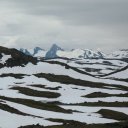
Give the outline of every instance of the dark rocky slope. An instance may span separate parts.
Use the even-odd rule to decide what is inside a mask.
[[[32,64],[36,64],[37,62],[37,58],[31,57],[33,56],[25,55],[25,54],[21,52],[16,49],[12,48],[14,49],[11,49],[0,46],[0,58],[1,60],[4,55],[9,55],[12,57],[10,58],[9,58],[3,63],[0,62],[0,68],[5,67],[5,66],[8,67],[19,66],[23,66],[29,63],[30,61]]]

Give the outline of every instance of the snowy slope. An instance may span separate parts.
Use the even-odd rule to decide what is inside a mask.
[[[47,80],[47,79],[35,77],[33,74],[38,73],[52,73],[58,75],[68,75],[72,77],[77,79],[77,78],[85,80],[101,82],[105,82],[103,79],[94,78],[90,76],[84,75],[76,72],[72,70],[66,69],[62,66],[52,64],[44,63],[46,62],[41,62],[36,65],[29,63],[27,66],[23,67],[3,68],[0,70],[0,74],[7,73],[23,73],[31,76],[24,76],[24,78],[20,79],[16,79],[12,77],[8,77],[0,78],[1,85],[0,88],[0,96],[3,96],[13,98],[17,98],[30,99],[36,101],[41,101],[44,103],[56,101],[60,102],[64,104],[72,104],[88,102],[96,102],[100,101],[107,102],[121,102],[123,101],[128,102],[128,99],[125,97],[110,97],[90,98],[92,99],[81,96],[86,95],[95,92],[102,92],[110,94],[125,94],[127,91],[117,89],[116,86],[112,89],[106,88],[100,88],[84,87],[71,84],[68,85],[57,82],[52,82]],[[67,109],[65,110],[71,109],[72,111],[74,110],[78,110],[70,114],[66,113],[44,110],[39,109],[24,105],[24,104],[15,103],[7,100],[2,100],[3,103],[7,105],[16,109],[20,110],[22,112],[36,116],[39,116],[43,118],[29,116],[25,116],[16,114],[14,114],[1,110],[0,111],[0,126],[7,128],[16,128],[22,125],[27,125],[40,123],[38,124],[46,126],[51,125],[62,125],[58,122],[52,122],[47,120],[47,118],[59,119],[72,120],[82,122],[89,124],[96,123],[108,123],[117,122],[117,120],[103,118],[102,115],[98,114],[99,109],[106,109],[115,110],[124,113],[126,113],[128,109],[127,107],[121,107],[123,108],[115,107],[90,107],[92,106],[84,107],[76,105],[58,105],[62,108]],[[16,90],[11,90],[11,87],[24,87],[36,90],[37,91],[43,91],[56,92],[62,95],[59,96],[61,97],[55,98],[48,98],[31,96],[23,94],[20,92]],[[107,80],[106,79],[106,83],[121,84],[126,86],[124,82],[118,82],[111,80]],[[34,85],[43,85],[41,84],[46,85],[46,88],[39,88]],[[52,90],[52,88],[54,88],[58,87],[59,85],[59,90]],[[8,123],[4,123],[8,121],[11,121]]]
[[[23,53],[16,49],[11,49],[0,46],[0,68],[7,67],[20,66],[24,66],[30,62],[34,64],[35,64],[37,63],[37,59],[29,55],[27,55]]]
[[[21,126],[31,125],[36,124],[47,126],[62,125],[63,123],[56,121],[47,120],[50,118],[55,119],[59,119],[76,121],[80,123],[89,124],[102,124],[106,123],[121,122],[117,118],[105,117],[98,112],[103,109],[120,112],[123,114],[128,114],[128,109],[127,104],[128,100],[127,95],[128,86],[127,82],[123,81],[113,80],[108,77],[107,78],[93,77],[89,75],[79,72],[73,68],[68,68],[63,64],[67,64],[71,67],[74,67],[82,71],[85,68],[93,68],[97,69],[101,68],[102,72],[110,72],[108,68],[112,68],[114,70],[119,69],[126,66],[128,63],[118,60],[91,59],[82,59],[77,55],[83,55],[85,51],[78,50],[74,50],[73,54],[68,54],[67,56],[78,58],[79,59],[52,59],[45,61],[41,61],[34,65],[29,59],[33,59],[33,57],[28,58],[30,56],[22,55],[18,50],[14,55],[10,54],[0,53],[0,63],[3,64],[9,59],[18,54],[20,55],[21,62],[24,61],[23,57],[28,59],[28,63],[24,67],[18,66],[9,67],[5,65],[4,67],[0,68],[0,128],[17,128]],[[128,70],[125,70],[114,74],[110,77],[121,78],[128,78]],[[107,94],[107,96],[98,95],[93,97],[86,96],[94,93],[100,93]],[[59,51],[65,53],[65,51],[60,50],[56,47],[55,54]],[[52,63],[53,61],[61,62],[63,63]],[[88,54],[91,58],[93,54]],[[19,63],[19,58],[15,61]],[[43,50],[36,50],[41,52]],[[118,104],[117,106],[114,104]],[[50,97],[48,96],[53,95]],[[95,104],[97,105],[90,105]]]
[[[114,58],[119,59],[124,58],[128,58],[128,49],[124,50],[122,50],[116,51],[108,55],[107,58]]]
[[[40,58],[41,56],[41,58],[45,57],[45,56],[47,52],[48,51],[42,50],[38,51],[35,55],[34,53],[34,57],[36,57]]]
[[[53,61],[57,62],[55,61],[59,62],[64,63],[72,67],[74,67],[78,69],[89,73],[93,75],[104,75],[115,71],[121,69],[126,66],[127,66],[127,62],[126,62],[119,60],[112,60],[96,59],[79,59],[81,58],[77,59],[66,59],[59,58],[55,59],[51,59],[47,61],[52,62]]]
[[[80,49],[75,49],[71,51],[57,51],[58,58],[59,57],[71,58],[69,59],[74,58],[82,58],[86,59],[91,58],[89,59],[96,58],[104,58],[104,56],[101,52],[97,51],[99,52],[95,52],[91,50],[85,49],[86,50]]]
[[[8,55],[2,54],[2,56],[0,60],[1,65],[2,64],[6,63],[6,62],[10,57],[11,59],[11,55]]]
[[[120,71],[120,72],[107,76],[110,78],[125,79],[128,79],[128,69],[127,69],[123,71]]]

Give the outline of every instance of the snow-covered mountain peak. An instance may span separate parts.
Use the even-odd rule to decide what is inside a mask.
[[[55,44],[54,43],[50,49],[51,50],[56,51],[54,50],[59,50],[64,51],[62,48]]]
[[[36,47],[32,49],[28,49],[20,48],[20,51],[26,54],[26,55],[30,55],[36,57],[45,57],[45,55],[47,51],[46,51],[43,49],[39,47]]]
[[[35,54],[39,51],[45,50],[39,47],[35,47],[34,50],[34,54]]]
[[[31,50],[26,49],[22,48],[19,49],[21,50],[18,50],[27,55],[31,55],[32,56]]]
[[[85,59],[90,58],[88,59],[97,58],[104,58],[104,55],[100,52],[95,52],[91,50],[87,49],[74,49],[70,51],[58,51],[57,54],[59,57],[70,58],[81,58]]]
[[[45,58],[48,59],[59,57],[57,55],[58,50],[59,51],[65,51],[63,49],[55,44],[54,43],[48,52],[47,51]]]
[[[45,50],[39,47],[35,47],[33,51],[33,56],[34,56],[40,52],[45,51]]]

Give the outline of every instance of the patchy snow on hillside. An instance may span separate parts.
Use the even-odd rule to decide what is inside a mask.
[[[113,78],[124,79],[128,79],[128,69],[127,69],[123,71],[121,71],[119,72],[108,76],[109,78]]]
[[[4,64],[10,57],[11,59],[11,55],[8,55],[2,54],[3,57],[0,59],[0,63]]]
[[[124,58],[128,58],[128,50],[127,49],[125,50],[126,49],[123,50],[115,51],[107,56],[107,58],[114,58],[119,59]]]
[[[72,120],[84,123],[91,124],[107,123],[118,122],[118,120],[107,118],[101,117],[103,116],[97,112],[102,109],[106,109],[124,113],[128,114],[128,107],[114,107],[92,106],[82,106],[81,103],[95,103],[93,102],[99,103],[103,102],[108,103],[115,103],[120,102],[118,103],[128,102],[127,96],[120,96],[120,94],[127,95],[127,90],[123,89],[128,87],[127,82],[101,78],[99,77],[93,77],[86,74],[83,74],[72,69],[68,69],[64,66],[59,64],[53,64],[46,62],[38,62],[36,66],[31,63],[29,63],[23,67],[19,66],[11,67],[5,67],[0,69],[0,75],[4,74],[4,73],[10,76],[0,76],[0,94],[1,98],[0,100],[0,104],[4,104],[9,106],[22,112],[29,114],[29,116],[25,116],[12,113],[0,109],[0,127],[5,128],[16,128],[20,126],[27,125],[38,124],[46,126],[53,125],[61,125],[61,123],[56,122],[48,121],[48,118],[70,120]],[[78,69],[82,70],[82,68],[93,68],[97,69],[101,68],[103,72],[104,71],[108,72],[108,67],[114,70],[119,69],[128,64],[122,61],[116,60],[106,60],[98,59],[100,60],[93,59],[92,61],[88,59],[87,60],[79,59],[75,60],[53,59],[47,61],[55,61],[62,62]],[[67,84],[63,82],[58,82],[55,78],[53,82],[45,78],[38,78],[33,74],[42,73],[50,74],[59,75],[69,76],[75,80],[83,80],[86,84],[85,86],[77,83],[71,82]],[[51,109],[51,110],[43,108],[43,109],[36,107],[30,105],[24,104],[26,102],[16,102],[18,101],[13,99],[18,98],[18,100],[31,100],[35,102],[47,104],[53,105],[55,105],[60,108],[66,110],[70,109],[73,113],[68,113],[55,110]],[[56,93],[61,95],[56,98],[50,98],[38,96],[33,93],[29,94],[30,89],[37,92],[41,92]],[[127,78],[128,74],[128,69],[123,71],[119,72],[109,76],[109,77],[120,78]],[[85,95],[96,93],[94,92],[106,93],[109,95],[105,97],[100,96],[89,98]],[[19,90],[13,90],[12,87],[27,88],[27,94]],[[17,74],[26,74],[21,78],[16,78],[12,75],[9,75],[10,73]],[[12,56],[4,55],[2,59],[3,62]],[[94,85],[98,85],[98,83],[101,83],[101,86],[92,86]],[[102,87],[102,83],[106,83],[106,85]],[[88,81],[93,82],[89,85]],[[31,116],[34,115],[35,117]]]
[[[7,67],[5,67],[0,70],[0,74],[7,73],[14,73],[18,74],[18,73],[30,75],[39,73],[43,72],[41,73],[49,73],[57,75],[62,75],[71,76],[72,78],[84,80],[89,81],[98,82],[110,84],[125,85],[127,86],[127,83],[125,82],[118,81],[107,79],[101,79],[90,76],[83,74],[77,72],[71,69],[67,69],[63,66],[56,64],[50,64],[46,62],[40,62],[36,65],[34,65],[31,63],[28,64],[24,67],[19,67],[19,66],[11,68]]]

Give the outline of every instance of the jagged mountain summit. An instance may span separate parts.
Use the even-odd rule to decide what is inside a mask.
[[[55,44],[54,43],[48,52],[47,52],[45,57],[46,59],[50,59],[59,57],[57,54],[58,51],[65,51],[63,49]]]
[[[36,57],[45,57],[47,51],[39,47],[35,47],[34,50],[33,56]]]
[[[46,51],[43,49],[39,47],[35,47],[34,49],[28,49],[20,48],[20,51],[27,55],[29,55],[35,57],[45,57],[47,51]]]
[[[33,56],[39,52],[43,50],[43,49],[39,47],[35,47],[34,49]]]

